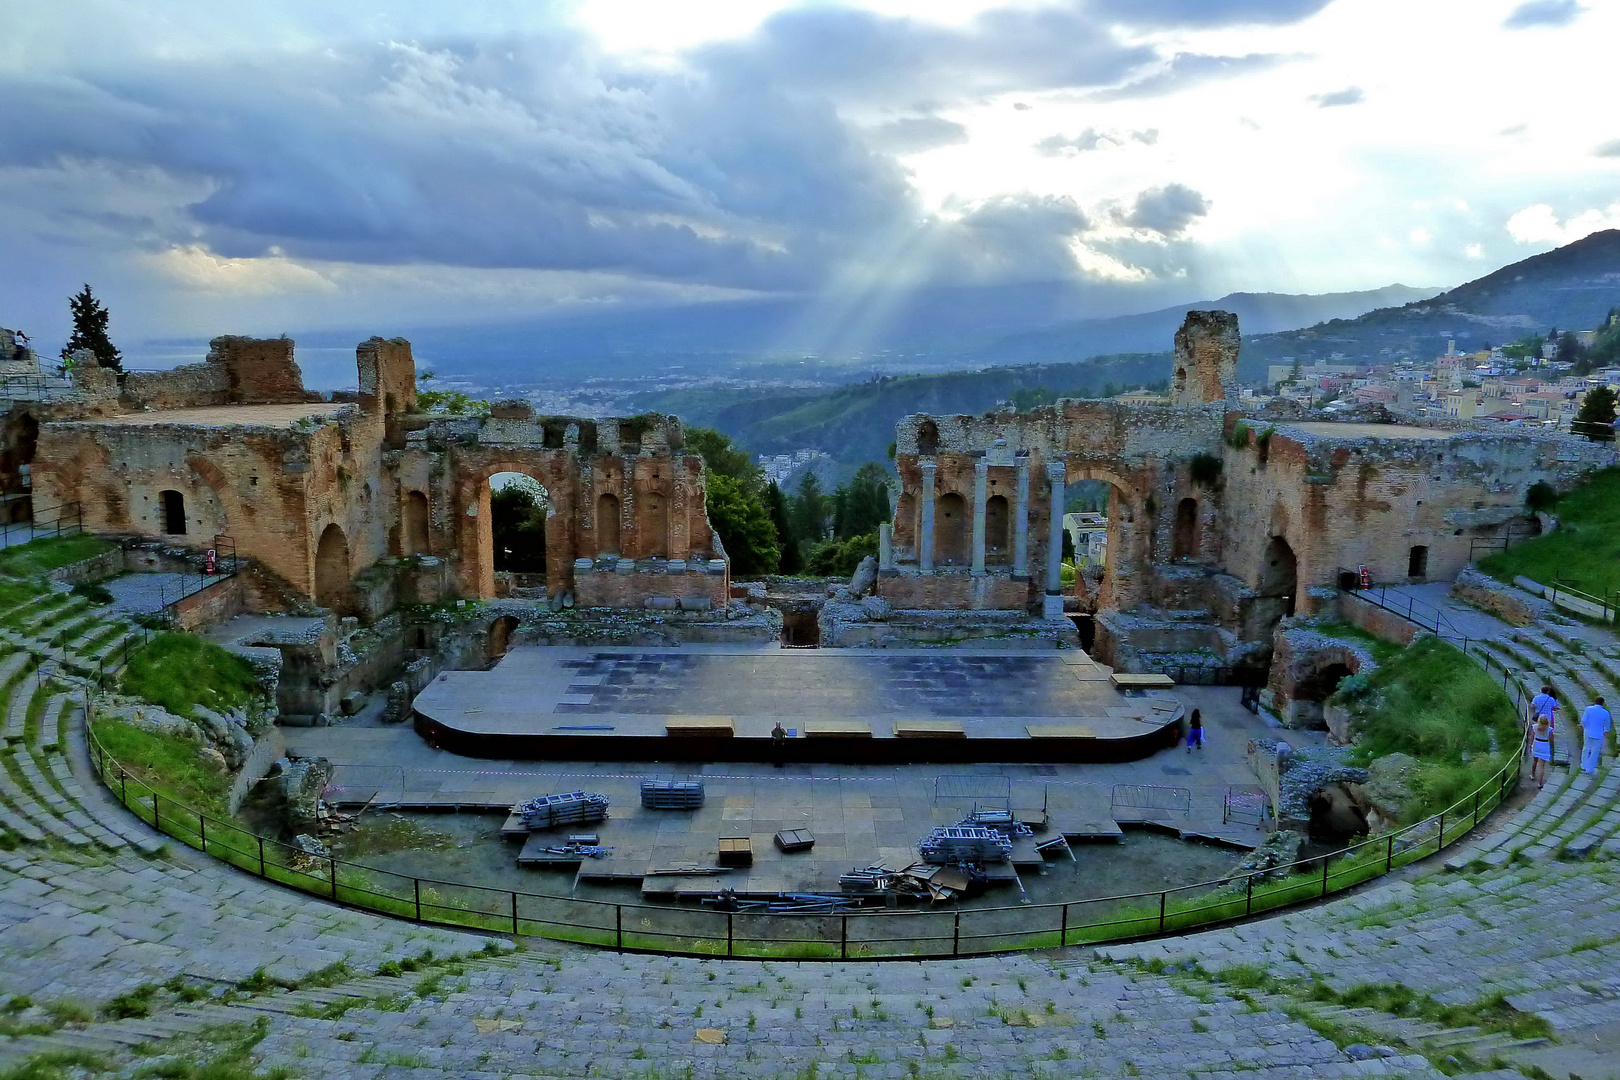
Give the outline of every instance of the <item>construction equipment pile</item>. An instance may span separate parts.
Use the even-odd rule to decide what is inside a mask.
[[[558,795],[542,795],[519,805],[514,811],[521,815],[529,829],[534,830],[551,828],[563,825],[585,824],[605,820],[608,816],[609,798],[604,794],[579,791]]]

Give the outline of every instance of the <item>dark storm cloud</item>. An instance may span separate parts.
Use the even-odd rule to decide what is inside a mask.
[[[1049,280],[1071,277],[1078,273],[1072,244],[1092,223],[1071,198],[1012,194],[983,202],[954,222],[937,226],[941,256],[936,272],[944,280],[967,281]]]
[[[1149,189],[1139,193],[1129,209],[1120,213],[1119,220],[1132,228],[1159,233],[1167,237],[1177,237],[1196,219],[1207,214],[1210,208],[1208,200],[1200,193],[1180,183],[1172,183],[1162,187]]]
[[[0,114],[0,137],[14,166],[88,159],[157,169],[206,184],[212,191],[188,209],[201,235],[171,241],[202,242],[224,255],[258,255],[274,244],[293,256],[376,263],[423,261],[463,266],[603,270],[753,287],[796,286],[813,281],[869,229],[910,211],[909,191],[893,162],[870,151],[826,104],[714,78],[620,77],[592,71],[557,41],[532,41],[440,52],[399,48],[267,65],[260,69],[168,66],[101,85],[69,82],[0,86],[11,107]]]
[[[876,144],[889,152],[905,154],[966,142],[969,134],[964,125],[934,115],[901,118],[874,128],[869,133]]]
[[[1513,9],[1501,25],[1508,29],[1521,29],[1539,26],[1564,26],[1574,21],[1585,9],[1577,0],[1528,0]]]
[[[732,73],[747,82],[771,84],[790,92],[828,95],[842,101],[888,102],[950,95],[959,100],[1008,91],[1107,85],[1122,79],[1157,56],[1149,46],[1124,44],[1108,24],[1077,5],[1029,9],[1013,8],[988,11],[960,28],[847,8],[823,7],[792,9],[771,17],[748,39],[705,47],[694,54],[707,69]]]
[[[1161,64],[1115,87],[1086,94],[1087,99],[1104,102],[1156,97],[1183,91],[1221,79],[1267,69],[1295,58],[1284,54],[1250,54],[1235,56],[1177,53]]]
[[[1352,86],[1336,91],[1323,93],[1311,96],[1311,100],[1317,103],[1318,107],[1323,108],[1346,106],[1358,104],[1364,101],[1364,92],[1358,87]]]

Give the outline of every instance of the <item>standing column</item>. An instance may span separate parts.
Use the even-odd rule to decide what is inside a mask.
[[[1017,459],[1017,474],[1013,576],[1022,580],[1028,576],[1028,520],[1030,480],[1029,473],[1029,460],[1027,456],[1022,456]]]
[[[1063,462],[1050,462],[1045,465],[1046,476],[1050,483],[1051,509],[1051,522],[1047,560],[1047,581],[1043,613],[1047,619],[1061,619],[1063,614],[1063,603],[1061,593],[1061,563],[1063,524],[1064,496],[1066,470]]]
[[[892,535],[893,527],[891,523],[881,523],[878,528],[879,537],[878,566],[879,572],[885,574],[893,572],[894,568]]]
[[[974,503],[972,529],[972,575],[983,576],[986,571],[986,527],[988,462],[980,459],[975,464]]]
[[[921,496],[922,500],[918,540],[919,572],[926,574],[933,573],[935,517],[935,484],[936,462],[929,460],[921,463],[922,485]]]

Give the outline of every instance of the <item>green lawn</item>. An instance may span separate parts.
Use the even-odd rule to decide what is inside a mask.
[[[1560,520],[1559,529],[1480,560],[1481,569],[1499,580],[1510,584],[1516,575],[1526,576],[1545,585],[1560,579],[1583,591],[1599,595],[1620,592],[1620,467],[1600,470],[1561,499],[1554,512]]]
[[[145,731],[119,721],[99,719],[93,723],[94,734],[111,756],[123,765],[150,790],[160,791],[166,802],[171,799],[188,807],[223,816],[231,777],[228,773],[218,772],[205,765],[197,755],[202,742]],[[142,794],[133,781],[127,789],[132,799]],[[113,786],[116,794],[118,785],[115,779]]]
[[[45,537],[0,550],[0,574],[12,577],[39,576],[61,567],[84,561],[112,550],[116,547],[113,543],[93,536],[78,535],[63,537]]]
[[[1407,821],[1437,812],[1476,788],[1497,771],[1504,759],[1500,754],[1516,752],[1522,732],[1515,708],[1494,678],[1461,651],[1438,638],[1422,637],[1406,650],[1383,661],[1362,692],[1340,690],[1358,717],[1360,735],[1356,744],[1356,758],[1363,763],[1399,751],[1423,761],[1424,767],[1415,779],[1416,799],[1407,809]]]
[[[208,641],[186,633],[164,632],[153,635],[150,643],[133,654],[122,678],[122,692],[161,706],[176,715],[192,717],[194,708],[200,705],[218,712],[225,712],[250,704],[264,693],[250,666],[239,657]]]

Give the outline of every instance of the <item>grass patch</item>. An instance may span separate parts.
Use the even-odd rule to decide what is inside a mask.
[[[198,758],[201,741],[145,731],[116,720],[96,719],[92,725],[95,736],[112,757],[123,764],[133,777],[149,789],[161,792],[165,802],[164,813],[175,810],[170,800],[223,817],[231,776],[214,770]],[[130,801],[134,802],[139,797],[131,784]],[[119,784],[115,778],[112,784],[116,793]],[[148,804],[146,820],[151,820]]]
[[[1375,661],[1381,665],[1400,654],[1403,650],[1402,646],[1391,643],[1349,623],[1334,619],[1322,619],[1314,622],[1311,627],[1329,637],[1352,642],[1361,646],[1371,653]]]
[[[0,550],[0,574],[12,577],[29,577],[43,575],[53,570],[90,559],[116,549],[116,544],[93,536],[78,535],[65,537],[45,537]]]
[[[122,678],[123,692],[161,706],[172,713],[190,718],[198,705],[220,712],[246,707],[262,696],[263,692],[249,665],[239,657],[212,643],[189,634],[165,632],[156,634],[146,646],[132,655]]]
[[[1404,812],[1409,822],[1445,808],[1486,782],[1501,766],[1501,753],[1514,753],[1522,735],[1515,707],[1494,678],[1455,647],[1437,638],[1425,636],[1381,665],[1349,703],[1354,713],[1357,731],[1356,758],[1361,764],[1399,751],[1424,763],[1413,779],[1414,797]]]
[[[1560,578],[1587,592],[1598,594],[1620,592],[1620,467],[1599,470],[1558,501],[1557,512],[1560,523],[1558,529],[1481,560],[1480,568],[1502,582],[1510,583],[1520,574],[1547,585]]]

